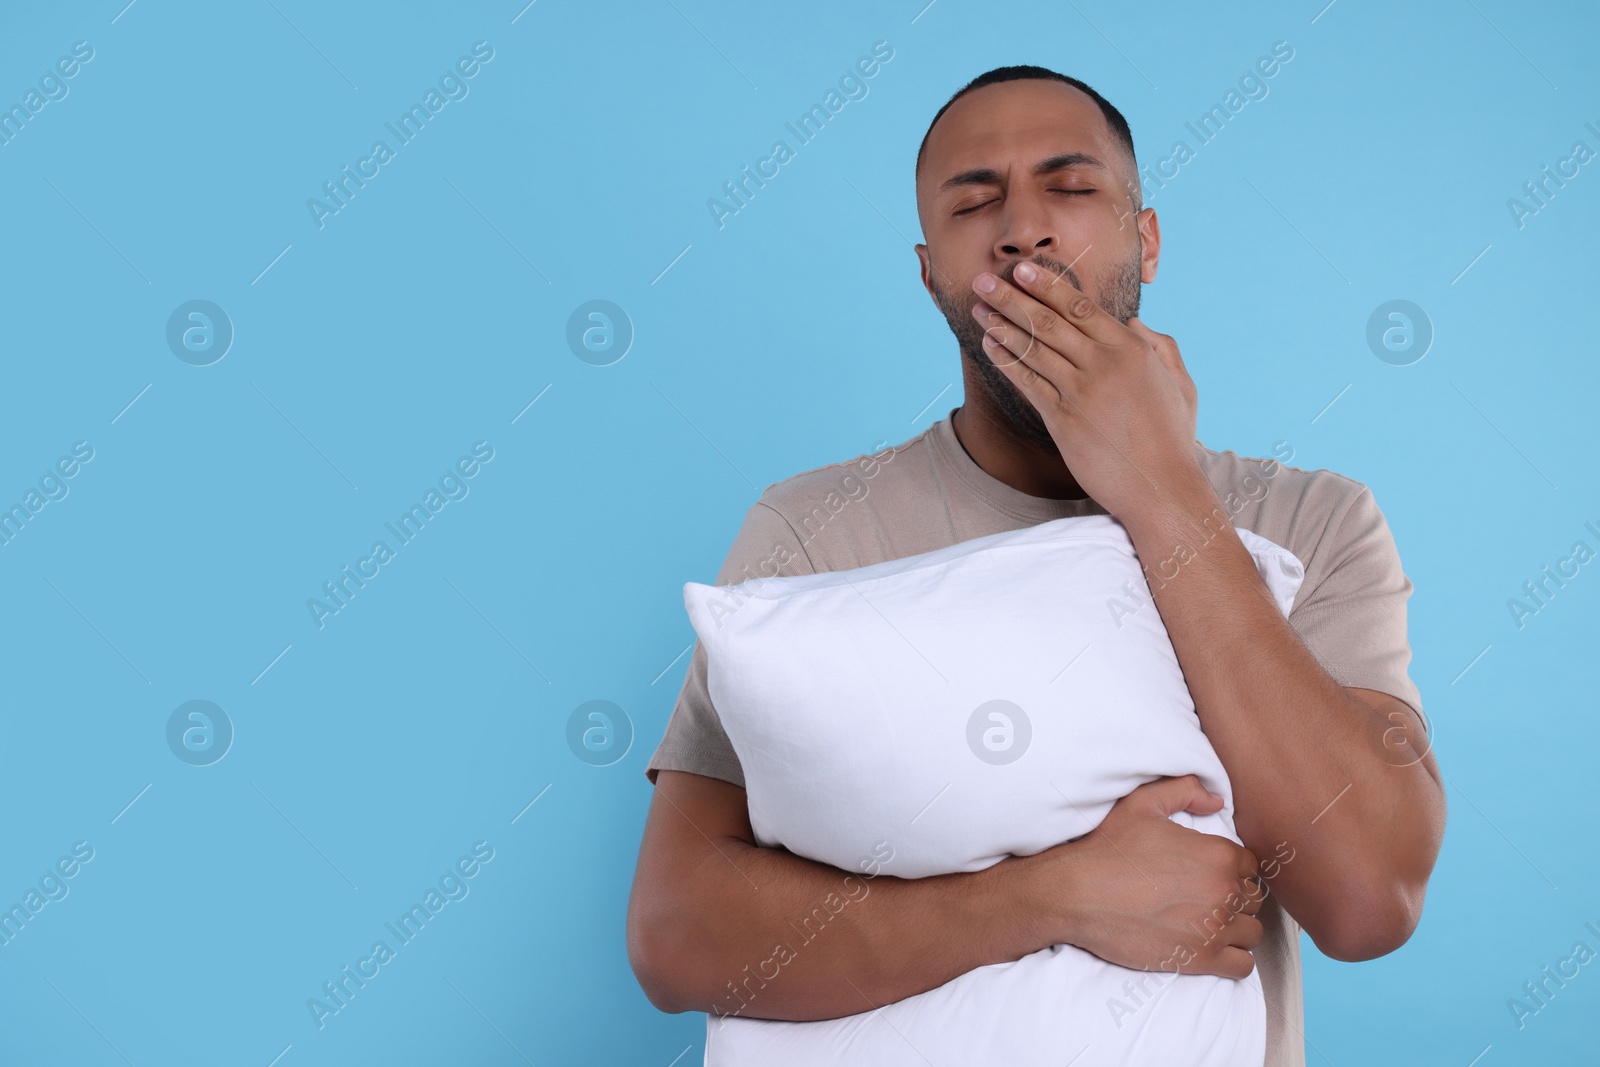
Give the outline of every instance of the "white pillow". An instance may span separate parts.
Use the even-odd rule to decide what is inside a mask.
[[[911,878],[984,868],[1009,855],[1029,855],[1089,832],[1119,798],[1154,778],[1194,773],[1227,803],[1216,816],[1174,815],[1175,822],[1235,840],[1231,785],[1198,720],[1177,660],[1126,529],[1109,515],[1060,519],[862,568],[717,586],[685,583],[685,605],[708,657],[708,692],[744,770],[751,822],[758,841],[843,869]],[[706,1064],[963,1064],[1006,1060],[1008,1067],[1073,1061],[1075,1066],[1159,1061],[1163,1066],[1260,1064],[1265,1054],[1265,1008],[1257,972],[1242,981],[1205,975],[1157,976],[1112,965],[1074,946],[1053,946],[1013,962],[978,968],[926,993],[842,1019],[798,1023],[709,1015]],[[1289,551],[1242,528],[1237,531],[1285,615],[1305,575]],[[860,873],[794,934],[787,947],[797,955],[853,892],[869,889]],[[741,974],[741,995],[755,1012],[760,987]],[[756,970],[779,982],[783,955]]]

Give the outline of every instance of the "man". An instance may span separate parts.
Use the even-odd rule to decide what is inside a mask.
[[[1116,964],[1154,970],[1186,944],[1246,869],[1271,890],[1262,905],[1238,913],[1180,969],[1240,978],[1259,965],[1268,1007],[1267,1067],[1304,1064],[1298,930],[1339,961],[1367,960],[1396,950],[1414,931],[1444,830],[1444,796],[1409,666],[1405,603],[1412,590],[1383,517],[1366,486],[1326,470],[1308,471],[1209,449],[1195,439],[1196,393],[1173,340],[1138,321],[1139,286],[1155,279],[1161,241],[1155,212],[1141,205],[1132,136],[1122,115],[1088,85],[1040,67],[994,69],[965,86],[933,119],[918,158],[921,278],[960,343],[966,402],[924,432],[878,455],[807,471],[768,488],[749,510],[717,582],[855,568],[1070,515],[1111,514],[1129,531],[1206,732],[1233,782],[1240,846],[1172,823],[1175,811],[1214,812],[1219,803],[1191,777],[1153,781],[1123,798],[1094,832],[1029,857],[1011,857],[983,871],[904,881],[882,874],[771,982],[733,984],[848,873],[754,843],[739,764],[707,695],[705,654],[697,642],[683,691],[647,773],[655,784],[629,911],[628,946],[636,975],[656,1007],[792,1020],[836,1019],[925,991],[979,966],[1017,959],[1050,944],[1072,943]],[[1289,548],[1307,571],[1287,620],[1271,600],[1235,525]]]

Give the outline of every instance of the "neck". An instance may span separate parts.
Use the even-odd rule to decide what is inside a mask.
[[[983,397],[981,383],[967,382],[966,402],[952,416],[952,425],[959,443],[976,464],[990,476],[1027,495],[1054,500],[1079,500],[1087,497],[1056,448],[1043,446],[1022,438],[992,406],[976,398]]]

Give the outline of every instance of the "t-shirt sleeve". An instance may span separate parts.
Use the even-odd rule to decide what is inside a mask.
[[[687,771],[745,786],[742,768],[711,701],[707,684],[708,658],[698,637],[694,644],[685,680],[660,742],[644,772],[653,785],[660,769]],[[758,501],[749,508],[714,584],[729,585],[758,578],[813,573],[813,569],[803,546],[790,523],[769,505]]]
[[[1307,564],[1303,599],[1297,598],[1288,619],[1326,671],[1341,685],[1365,688],[1387,693],[1409,704],[1427,724],[1419,691],[1407,672],[1412,656],[1407,633],[1407,602],[1414,585],[1404,573],[1393,535],[1369,488],[1362,486],[1342,512],[1335,516]]]

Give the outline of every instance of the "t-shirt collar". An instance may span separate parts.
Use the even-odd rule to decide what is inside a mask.
[[[1091,498],[1071,499],[1055,499],[1028,495],[1001,481],[982,469],[966,451],[954,431],[952,419],[958,406],[930,427],[929,433],[940,461],[957,480],[992,507],[1018,518],[1035,524],[1069,516],[1109,514],[1104,508]]]

